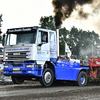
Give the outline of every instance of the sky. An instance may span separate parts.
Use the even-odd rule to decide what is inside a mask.
[[[52,0],[0,0],[0,14],[4,15],[2,17],[3,20],[2,25],[2,32],[5,33],[7,29],[11,28],[26,27],[35,26],[39,26],[39,22],[41,17],[46,16],[52,16],[50,15],[54,16],[53,9],[54,9],[52,4]],[[73,12],[70,18],[69,18],[64,21],[63,22],[62,27],[67,27],[65,28],[69,30],[74,26],[79,29],[82,29],[88,31],[88,30],[90,31],[94,31],[99,34],[100,34],[100,27],[99,29],[100,23],[99,24],[100,20],[100,12],[98,12],[98,14],[94,14],[93,16],[91,15],[87,18],[89,19],[80,19],[77,15],[76,17],[77,13],[78,12]],[[84,10],[87,12],[91,12],[91,8],[90,8],[86,5],[85,7],[84,5]]]
[[[22,27],[37,26],[39,25],[39,21],[42,15],[43,16],[47,16],[54,15],[53,11],[53,7],[51,3],[52,0],[0,0],[0,14],[4,15],[2,17],[3,20],[2,25],[2,31],[5,32],[6,32],[7,29],[10,28]]]

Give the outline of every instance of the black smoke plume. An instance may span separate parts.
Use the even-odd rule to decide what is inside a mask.
[[[55,25],[57,29],[62,23],[62,21],[64,21],[67,17],[68,19],[75,8],[76,11],[76,6],[78,5],[82,6],[86,4],[90,4],[95,0],[52,0],[53,8],[54,6],[55,20]],[[80,11],[79,9],[79,13],[80,17],[82,17],[87,18],[88,16],[88,14],[83,12],[82,8]]]

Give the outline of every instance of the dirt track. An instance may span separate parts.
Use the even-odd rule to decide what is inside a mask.
[[[100,87],[99,85],[89,84],[89,85],[84,87],[74,86],[64,84],[60,84],[58,85],[57,83],[54,85],[50,87],[45,87],[41,86],[38,82],[26,82],[26,83],[19,85],[13,85],[15,84],[9,85],[0,85],[0,100],[100,100]]]

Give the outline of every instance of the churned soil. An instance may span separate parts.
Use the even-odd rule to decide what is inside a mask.
[[[10,94],[8,95],[2,96],[0,96],[0,100],[100,100],[100,86],[95,84],[89,84],[89,85],[85,87],[73,86],[62,84],[59,85],[57,84],[50,87],[43,87],[40,83],[36,82],[26,82],[21,85],[2,85],[2,88],[0,85],[0,91],[1,91],[0,93],[2,95],[2,93],[1,92],[9,93]],[[15,95],[17,94],[11,95],[10,92],[11,94],[13,92],[18,93],[19,91],[19,94]],[[26,91],[28,92],[25,92]],[[22,92],[24,93],[21,93]]]

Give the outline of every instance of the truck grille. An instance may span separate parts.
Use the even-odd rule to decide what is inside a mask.
[[[22,51],[18,52],[6,52],[6,61],[10,60],[8,61],[12,60],[12,61],[16,60],[20,61],[18,60],[28,60],[29,59],[28,55],[29,57],[29,51]]]

